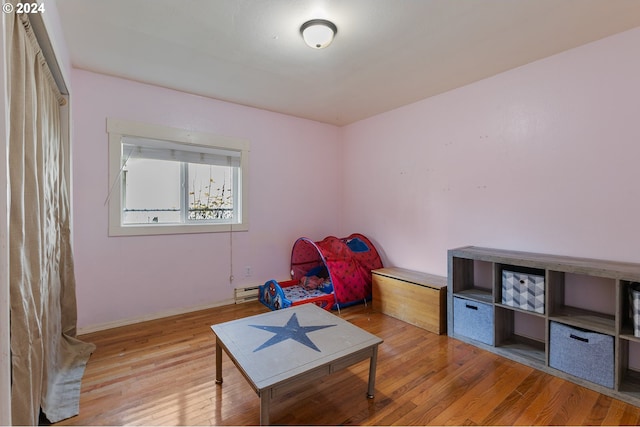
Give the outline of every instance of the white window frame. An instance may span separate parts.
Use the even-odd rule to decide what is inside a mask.
[[[202,233],[214,232],[247,231],[249,227],[248,218],[249,205],[248,198],[248,171],[250,144],[248,140],[221,136],[207,133],[191,131],[164,126],[107,118],[107,130],[109,137],[109,192],[108,196],[109,210],[109,236],[161,235],[166,234]],[[122,224],[122,207],[122,146],[126,137],[165,141],[190,146],[236,151],[240,151],[240,165],[238,173],[239,177],[240,200],[239,215],[234,215],[235,221],[222,223],[202,222],[203,223],[188,222],[177,224]]]

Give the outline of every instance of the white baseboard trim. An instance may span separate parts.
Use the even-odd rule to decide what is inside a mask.
[[[230,299],[211,304],[186,308],[174,309],[143,316],[99,324],[78,328],[77,335],[82,335],[118,327],[159,319],[176,315],[184,314],[193,312],[227,305],[231,305],[235,304],[235,299]]]

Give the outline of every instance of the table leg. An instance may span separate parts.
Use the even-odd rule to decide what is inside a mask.
[[[370,360],[369,378],[368,383],[368,391],[367,396],[370,400],[374,398],[375,386],[375,376],[376,372],[377,360],[378,347],[376,344],[373,348],[373,353]]]
[[[269,417],[270,397],[271,389],[260,390],[260,425],[269,425]]]
[[[222,348],[219,342],[218,338],[216,338],[216,374],[215,383],[218,384],[222,384],[223,381],[222,376]]]

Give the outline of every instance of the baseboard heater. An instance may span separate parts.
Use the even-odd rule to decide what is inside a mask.
[[[259,295],[259,286],[252,286],[248,287],[240,288],[235,288],[235,293],[234,295],[236,304],[241,303],[257,300]]]

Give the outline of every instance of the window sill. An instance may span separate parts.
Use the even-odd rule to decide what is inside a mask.
[[[136,236],[159,235],[185,234],[200,233],[232,232],[241,231],[248,231],[248,224],[239,224],[178,224],[164,225],[160,224],[138,225],[112,225],[109,229],[109,237],[124,236]]]

